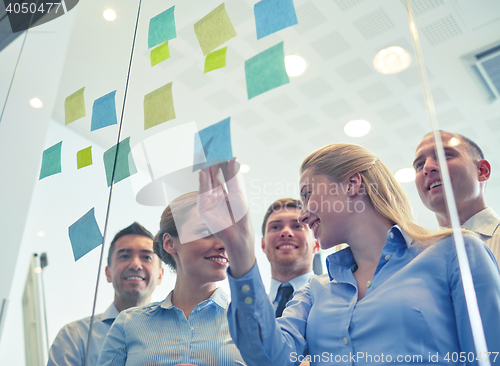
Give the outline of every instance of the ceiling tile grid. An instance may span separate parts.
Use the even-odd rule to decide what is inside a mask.
[[[331,120],[335,120],[344,115],[351,113],[355,111],[354,107],[344,98],[339,99],[335,100],[326,104],[321,107],[321,109]]]
[[[332,93],[334,89],[323,77],[320,76],[304,83],[298,85],[296,88],[310,100],[317,100],[328,95]]]
[[[385,122],[390,123],[390,124],[403,119],[407,118],[411,116],[411,114],[407,108],[401,103],[397,103],[393,105],[385,108],[381,110],[377,111],[377,113],[381,119]]]
[[[357,91],[357,93],[363,101],[367,104],[371,104],[376,103],[391,97],[393,94],[391,90],[381,81],[379,81],[364,88]]]
[[[282,94],[262,102],[269,110],[278,115],[289,111],[297,107],[299,105],[295,101],[286,94]]]
[[[296,12],[298,24],[294,26],[294,29],[301,35],[327,22],[327,18],[323,14],[314,4],[312,1],[308,1],[296,7]]]
[[[216,108],[220,110],[224,110],[230,107],[235,105],[240,102],[238,98],[231,93],[225,89],[222,89],[205,98],[207,102]]]
[[[345,12],[356,6],[360,5],[362,3],[367,0],[334,0],[335,4],[344,12]]]
[[[446,16],[435,21],[431,23],[421,27],[421,32],[426,38],[429,43],[434,46],[440,44],[449,40],[457,37],[463,34],[463,32],[461,28],[452,14]]]
[[[411,0],[410,2],[414,16],[417,17],[421,15],[429,12],[432,11],[441,6],[444,5],[444,0]],[[404,0],[400,0],[405,9],[406,11],[406,1]]]
[[[382,34],[387,32],[395,27],[395,25],[391,19],[384,10],[383,8],[379,8],[353,21],[353,24],[363,36],[366,40],[370,40]]]
[[[340,77],[348,84],[354,82],[358,80],[374,74],[373,68],[369,67],[365,61],[361,58],[358,58],[335,68],[335,70]]]
[[[326,61],[349,51],[353,48],[338,31],[334,31],[321,37],[312,42],[311,42],[310,46]]]
[[[301,136],[311,131],[312,130],[316,130],[320,125],[313,117],[308,114],[303,114],[303,115],[287,121],[287,125],[288,125],[294,129],[294,133],[301,135]]]

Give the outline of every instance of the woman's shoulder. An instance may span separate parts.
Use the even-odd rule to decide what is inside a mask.
[[[129,319],[134,318],[138,318],[138,317],[151,315],[155,313],[160,309],[163,302],[164,301],[160,301],[158,302],[154,302],[144,306],[132,307],[122,311],[120,315]]]

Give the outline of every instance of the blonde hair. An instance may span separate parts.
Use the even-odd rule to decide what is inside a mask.
[[[427,246],[451,234],[452,230],[445,230],[437,232],[433,232],[418,225],[414,220],[409,199],[404,191],[391,172],[373,153],[361,146],[352,144],[332,144],[319,149],[310,154],[303,162],[300,169],[302,175],[306,169],[312,169],[312,173],[318,175],[325,175],[335,182],[342,182],[355,173],[360,174],[371,202],[377,213],[389,221],[393,225],[397,224],[407,233],[418,242]]]
[[[196,206],[197,202],[198,192],[194,191],[185,194],[173,200],[162,213],[160,223],[160,230],[156,235],[153,242],[153,251],[161,258],[163,262],[174,270],[176,270],[176,264],[175,260],[171,254],[165,251],[163,247],[163,236],[167,233],[173,237],[178,238],[179,236],[178,230],[181,226],[177,227],[176,222],[178,226],[187,221],[189,212]]]

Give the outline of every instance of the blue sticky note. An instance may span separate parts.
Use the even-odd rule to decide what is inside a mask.
[[[276,45],[269,48],[268,49],[245,61],[245,72],[247,89],[248,99],[252,98],[267,91],[287,83],[289,83],[289,78],[285,68],[283,42],[281,42]]]
[[[116,108],[115,103],[115,98],[116,90],[103,96],[95,100],[93,106],[91,124],[91,131],[97,130],[104,127],[117,124]]]
[[[116,183],[138,172],[137,171],[131,152],[130,143],[130,137],[127,137],[118,144],[112,147],[105,152],[103,156],[106,174],[108,188],[111,184],[112,180]],[[114,178],[113,175],[113,167],[114,171]],[[116,165],[115,162],[115,156],[116,158]]]
[[[283,29],[294,25],[298,23],[293,1],[294,0],[262,0],[254,5],[254,11],[257,34],[257,40]]]
[[[61,173],[61,154],[62,140],[60,142],[48,148],[43,152],[42,157],[42,162],[41,169],[39,177],[39,180],[57,173]]]
[[[159,14],[151,19],[149,24],[148,43],[148,49],[156,46],[166,42],[177,37],[175,25],[174,10],[175,6],[173,6],[165,11]]]
[[[76,261],[103,243],[103,237],[95,218],[94,209],[94,207],[68,228],[70,241],[72,246],[74,257]]]
[[[199,140],[202,146],[199,146],[198,139],[195,138],[195,159],[193,164],[194,168],[193,171],[224,162],[233,159],[230,131],[230,116],[228,118],[220,122],[210,126],[198,132]],[[203,152],[206,158],[206,162],[198,164],[196,163],[204,159],[198,159]]]

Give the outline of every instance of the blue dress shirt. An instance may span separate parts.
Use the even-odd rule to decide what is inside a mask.
[[[50,349],[47,366],[83,366],[85,362],[85,355],[87,347],[88,335],[90,323],[90,317],[88,317],[65,325],[59,332]],[[96,365],[99,355],[107,333],[110,329],[111,325],[119,313],[114,304],[111,304],[104,313],[95,315],[92,330],[91,344],[89,350],[89,360],[87,365],[92,366]]]
[[[200,366],[228,366],[245,365],[239,352],[232,340],[229,333],[227,318],[228,296],[220,287],[212,295],[209,299],[202,302],[196,306],[187,319],[182,311],[171,303],[172,291],[163,302],[154,303],[144,307],[138,307],[125,310],[117,317],[107,336],[98,362],[98,366],[114,365],[144,366],[149,365],[174,365],[186,363],[191,363]]]
[[[355,264],[350,247],[327,257],[328,274],[312,277],[308,284],[296,292],[280,318],[275,320],[273,308],[268,300],[256,264],[248,274],[237,280],[229,276],[232,298],[228,313],[231,335],[248,365],[292,365],[306,359],[313,365],[413,365],[462,365],[460,352],[474,360],[467,365],[477,365],[475,352],[456,253],[452,237],[445,238],[425,249],[395,226],[389,232],[376,270],[363,299],[357,302],[358,294],[357,283],[353,275]],[[466,235],[465,241],[489,351],[492,364],[500,364],[500,276],[498,267],[490,250],[476,236]]]
[[[269,298],[272,303],[274,310],[276,310],[280,301],[281,297],[278,292],[279,287],[282,283],[273,278],[272,277],[269,294]],[[294,291],[298,290],[300,288],[304,285],[308,283],[309,280],[313,274],[313,271],[309,272],[294,278],[287,282],[291,285]]]

